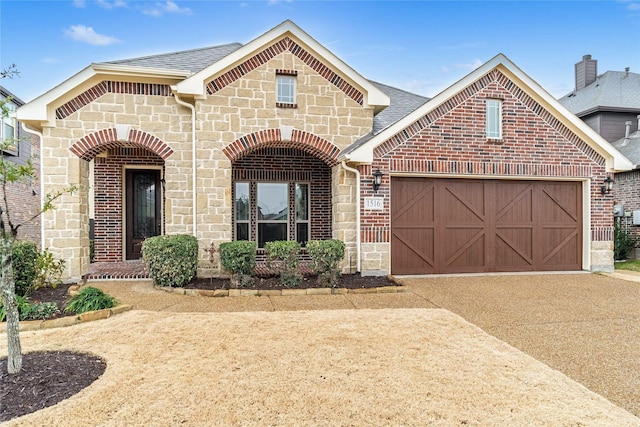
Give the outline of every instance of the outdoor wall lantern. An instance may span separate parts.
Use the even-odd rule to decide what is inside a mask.
[[[606,176],[608,177],[604,180],[604,184],[601,188],[601,193],[602,195],[610,193],[613,187],[614,180],[609,176]]]
[[[373,189],[376,194],[381,184],[383,175],[385,174],[378,169],[374,172],[372,174],[374,178],[373,183]]]

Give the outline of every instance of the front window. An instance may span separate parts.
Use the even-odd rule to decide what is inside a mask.
[[[495,99],[487,99],[486,102],[486,135],[488,139],[502,139],[502,130],[501,126],[502,122],[501,112],[502,106],[502,101]]]
[[[16,138],[15,129],[16,125],[15,112],[15,105],[9,102],[5,102],[3,106],[2,122],[2,126],[0,130],[0,140],[4,148],[4,151],[8,154],[18,154],[16,153],[11,153],[17,149],[15,138]]]
[[[235,185],[235,209],[236,231],[236,240],[250,240],[249,230],[250,218],[250,203],[249,182],[237,182]]]
[[[291,75],[276,75],[277,93],[277,103],[282,104],[290,104],[292,105],[296,103],[296,77]]]
[[[309,184],[296,184],[296,192],[295,199],[296,211],[296,239],[300,245],[307,246],[307,242],[309,241]]]
[[[257,183],[257,231],[258,245],[261,249],[267,241],[288,240],[289,199],[288,194],[288,183]]]

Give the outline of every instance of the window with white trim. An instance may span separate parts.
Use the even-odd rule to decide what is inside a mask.
[[[486,99],[486,137],[489,139],[502,139],[502,101],[497,99]]]
[[[4,148],[4,152],[8,154],[15,154],[11,152],[17,149],[15,138],[17,137],[16,132],[16,125],[15,110],[16,106],[12,103],[7,101],[3,104],[2,125],[0,132],[0,140]]]
[[[276,85],[277,97],[276,102],[280,104],[288,104],[292,105],[296,104],[296,75],[291,75],[277,74],[276,77]]]

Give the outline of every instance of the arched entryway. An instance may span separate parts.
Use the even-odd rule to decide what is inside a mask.
[[[266,242],[277,240],[296,240],[304,246],[308,240],[331,239],[333,216],[331,175],[333,166],[337,164],[338,147],[323,139],[301,131],[293,130],[289,139],[284,142],[279,129],[272,129],[245,136],[231,144],[224,151],[232,161],[233,236],[234,240],[254,240],[261,249]]]
[[[164,227],[163,207],[164,203],[163,185],[164,179],[164,159],[173,152],[166,144],[149,134],[129,129],[125,137],[115,129],[108,129],[87,136],[72,146],[70,150],[79,157],[90,162],[92,166],[90,176],[88,200],[91,226],[90,238],[93,242],[93,261],[98,262],[116,262],[141,258],[141,243],[148,237],[162,234]]]

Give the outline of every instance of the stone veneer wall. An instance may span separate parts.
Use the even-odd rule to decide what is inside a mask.
[[[99,92],[80,95],[59,110],[56,127],[44,127],[43,161],[45,170],[43,181],[47,192],[53,192],[74,183],[80,186],[79,192],[61,197],[56,210],[45,215],[45,243],[57,256],[67,260],[66,279],[77,280],[87,273],[89,266],[88,159],[77,157],[85,152],[78,142],[95,140],[104,130],[130,128],[129,136],[120,133],[111,141],[102,141],[101,148],[140,147],[140,139],[131,139],[132,131],[141,132],[169,147],[159,155],[165,159],[165,234],[195,234],[201,244],[200,265],[217,270],[219,266],[217,259],[211,267],[204,249],[232,239],[232,174],[231,161],[223,151],[228,145],[248,135],[268,129],[281,129],[284,125],[329,142],[320,148],[333,152],[344,148],[371,131],[374,110],[362,106],[348,85],[337,86],[318,73],[316,64],[311,68],[307,51],[304,60],[291,51],[289,46],[239,78],[230,82],[203,100],[196,100],[197,127],[196,131],[197,181],[196,212],[197,230],[193,230],[191,113],[188,108],[178,105],[172,95],[158,85],[131,85],[114,82],[98,86]],[[297,70],[297,108],[277,108],[275,90],[276,70]],[[332,220],[340,235],[346,229],[355,229],[355,223],[342,224],[339,219],[352,220],[351,216],[340,216]],[[98,155],[100,148],[93,146],[91,154]],[[347,210],[348,200],[342,200],[342,210]],[[331,198],[337,192],[334,184]]]

